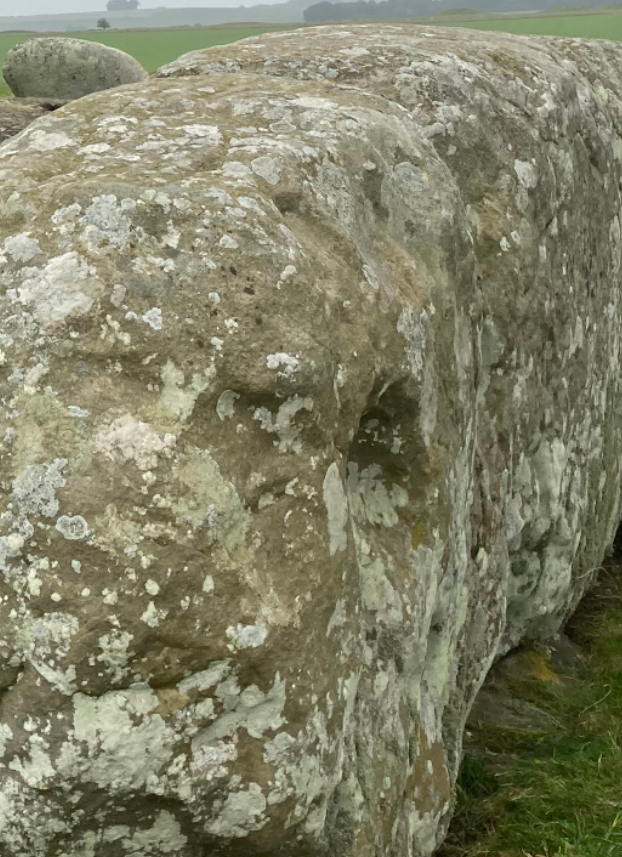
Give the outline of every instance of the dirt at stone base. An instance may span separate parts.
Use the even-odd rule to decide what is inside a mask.
[[[60,100],[33,98],[22,98],[2,97],[0,101],[0,144],[23,130],[36,119],[63,106],[67,102]]]

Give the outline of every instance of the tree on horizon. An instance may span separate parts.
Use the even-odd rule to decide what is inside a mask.
[[[109,22],[106,18],[102,17],[97,22],[97,27],[104,30],[109,29],[111,26]]]

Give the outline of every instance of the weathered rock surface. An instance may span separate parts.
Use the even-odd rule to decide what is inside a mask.
[[[158,80],[85,99],[38,123],[0,148],[0,439],[0,560],[0,845],[10,857],[260,855],[296,857],[420,857],[431,854],[448,823],[466,713],[495,655],[524,637],[541,638],[557,628],[582,594],[612,539],[620,515],[620,222],[622,46],[377,26],[315,30],[269,37],[182,60],[162,73],[187,79]]]
[[[20,99],[12,98],[0,98],[0,143],[22,131],[37,118],[61,107],[66,102],[50,99],[45,100],[29,98]]]
[[[95,92],[145,80],[149,76],[144,68],[131,56],[122,51],[98,43],[79,39],[54,37],[33,39],[18,45],[8,52],[2,71],[5,80],[15,96],[69,100],[76,99]]]
[[[617,408],[615,377],[607,375],[617,358],[618,194],[617,179],[622,153],[619,138],[622,120],[619,80],[622,69],[622,52],[618,43],[531,38],[404,25],[327,27],[249,39],[233,47],[191,52],[158,72],[165,78],[245,71],[357,87],[395,102],[405,109],[451,173],[465,211],[477,269],[474,309],[478,345],[478,419],[474,467],[478,470],[473,501],[485,524],[473,541],[491,551],[490,535],[506,530],[512,570],[507,589],[505,649],[527,636],[544,638],[554,632],[584,590],[617,524],[619,504]],[[607,371],[602,380],[586,365],[597,355]],[[603,330],[592,302],[602,300],[608,330]]]

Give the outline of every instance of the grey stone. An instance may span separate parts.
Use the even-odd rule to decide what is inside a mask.
[[[32,122],[39,117],[55,110],[62,106],[65,102],[53,99],[19,98],[10,98],[0,98],[0,143],[20,132]]]
[[[13,857],[222,854],[298,857],[429,857],[450,821],[465,719],[493,659],[522,639],[545,638],[559,627],[587,587],[619,523],[622,447],[620,352],[622,46],[377,25],[327,28],[267,37],[181,60],[147,83],[88,97],[40,120],[0,148],[0,667],[0,845]]]
[[[606,247],[615,255],[604,267],[617,271],[618,228],[615,210],[617,171],[622,157],[618,134],[622,121],[618,82],[622,69],[622,55],[619,43],[576,39],[533,38],[446,28],[371,25],[315,28],[248,39],[236,45],[192,52],[159,70],[159,77],[179,79],[221,72],[258,74],[326,82],[375,94],[404,107],[452,175],[466,212],[477,270],[479,366],[477,464],[482,473],[472,502],[489,521],[502,516],[510,562],[502,648],[504,652],[524,638],[546,638],[556,631],[594,577],[618,521],[619,479],[599,484],[606,476],[588,477],[573,457],[596,454],[577,451],[597,443],[607,469],[619,470],[615,424],[608,415],[620,405],[609,393],[611,381],[595,382],[589,371],[570,373],[566,365],[597,345],[593,333],[596,322],[592,311],[579,318],[572,312],[578,297],[571,279],[578,276],[565,260],[581,254],[579,266],[591,272],[593,216],[605,217]],[[598,386],[606,427],[597,431],[598,440],[568,440],[569,422],[592,420],[594,385]],[[580,211],[572,207],[584,169],[603,192],[583,199]],[[581,238],[571,251],[564,246],[575,218]],[[574,524],[589,513],[592,524],[579,535]],[[543,312],[536,325],[531,316],[536,295]],[[542,381],[562,361],[551,387]],[[560,302],[560,318],[550,322],[554,301]],[[591,284],[584,298],[589,306],[597,287]],[[586,496],[571,487],[585,481]],[[570,520],[561,500],[574,507]],[[606,310],[614,313],[617,292]],[[586,211],[591,226],[584,235]],[[591,143],[604,134],[605,142]]]
[[[32,39],[16,46],[8,52],[2,72],[5,79],[15,96],[69,100],[76,99],[97,91],[105,90],[125,84],[136,83],[146,79],[148,74],[134,58],[122,51],[90,41],[71,38],[54,37]]]

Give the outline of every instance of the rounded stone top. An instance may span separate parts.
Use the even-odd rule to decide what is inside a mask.
[[[3,76],[15,96],[22,97],[53,98],[65,100],[77,99],[93,92],[142,81],[148,77],[148,73],[134,58],[122,51],[94,42],[72,38],[34,38],[14,47],[7,55],[3,69]]]

